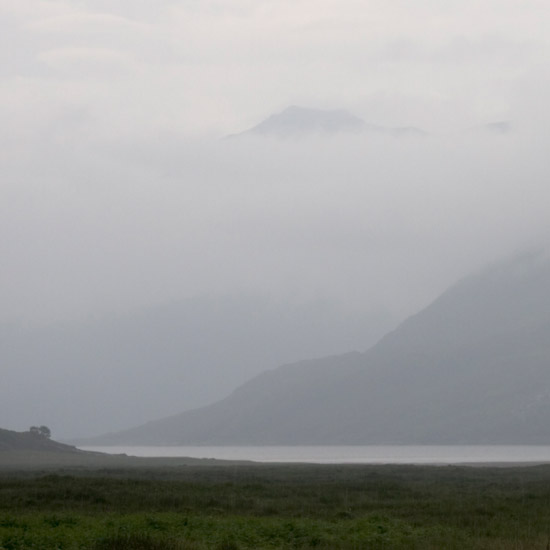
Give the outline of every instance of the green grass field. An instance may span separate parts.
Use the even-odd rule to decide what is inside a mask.
[[[7,550],[27,548],[48,549],[168,549],[217,550],[298,548],[337,549],[548,549],[550,538],[550,466],[503,468],[384,466],[247,465],[200,466],[155,467],[154,468],[68,469],[54,473],[30,471],[0,473],[0,549]]]

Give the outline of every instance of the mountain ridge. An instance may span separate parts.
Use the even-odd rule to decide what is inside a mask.
[[[198,297],[114,315],[51,327],[23,328],[0,326],[0,360],[3,383],[0,387],[0,417],[6,428],[22,430],[39,418],[63,439],[91,436],[160,418],[221,399],[231,390],[265,369],[315,355],[321,356],[353,349],[365,349],[395,323],[385,310],[356,310],[341,308],[328,302],[280,302],[261,295],[238,294]],[[15,387],[21,388],[20,392],[10,391]]]
[[[253,378],[224,399],[204,408],[193,410],[97,440],[97,444],[263,445],[312,444],[477,444],[548,443],[550,439],[550,337],[550,263],[546,257],[529,255],[498,264],[460,281],[419,313],[410,317],[366,352],[346,354],[279,367]]]

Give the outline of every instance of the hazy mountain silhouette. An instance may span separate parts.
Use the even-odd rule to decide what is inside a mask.
[[[239,134],[234,134],[227,137],[250,136],[275,137],[280,138],[302,137],[310,135],[359,134],[366,133],[392,135],[396,137],[411,136],[420,136],[427,135],[424,131],[414,127],[402,127],[390,128],[366,123],[365,121],[345,110],[325,110],[308,108],[296,106],[290,106],[281,112],[270,116],[252,128]]]
[[[489,123],[484,126],[485,130],[490,133],[500,135],[508,134],[513,132],[514,128],[513,124],[508,121],[498,121],[496,122]]]
[[[533,254],[495,265],[456,284],[425,309],[407,320],[365,353],[352,353],[289,365],[261,374],[239,388],[225,399],[212,405],[98,439],[97,444],[265,444],[512,443],[548,443],[550,438],[550,263],[547,257]]]
[[[47,424],[59,437],[91,436],[137,424],[216,401],[256,374],[286,362],[354,349],[365,350],[396,323],[386,312],[349,311],[321,302],[297,304],[278,302],[259,295],[231,295],[205,296],[98,318],[43,327],[0,326],[0,361],[2,376],[0,387],[0,418],[5,427],[23,429],[37,421]]]
[[[496,121],[474,126],[469,128],[464,131],[467,135],[488,136],[496,137],[509,136],[516,133],[517,128],[514,122],[506,120],[502,120],[500,121]]]

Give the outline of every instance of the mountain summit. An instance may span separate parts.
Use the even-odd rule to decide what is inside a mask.
[[[352,132],[357,133],[362,131],[366,125],[363,120],[344,110],[320,110],[295,106],[291,106],[280,113],[272,115],[248,131],[248,133],[263,135],[274,135],[282,137],[292,135],[315,133],[323,133],[334,134],[340,132]]]
[[[531,255],[495,265],[456,284],[425,309],[407,320],[365,353],[352,353],[280,367],[257,376],[220,402],[97,440],[101,444],[227,444],[231,445],[354,444],[549,444],[550,435],[550,261],[542,255]]]
[[[281,112],[270,116],[252,128],[240,134],[235,134],[228,137],[249,136],[256,136],[286,138],[316,135],[355,134],[367,133],[388,134],[398,137],[410,135],[426,135],[423,131],[413,127],[386,128],[382,126],[368,124],[360,118],[345,110],[340,109],[334,110],[324,110],[294,106],[290,106]]]

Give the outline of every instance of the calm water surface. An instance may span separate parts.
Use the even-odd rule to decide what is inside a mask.
[[[474,463],[515,462],[550,462],[550,446],[452,446],[244,446],[174,446],[168,447],[136,446],[82,447],[81,449],[116,454],[124,454],[145,457],[177,457],[210,458],[233,460],[249,460],[261,462],[301,462],[329,464],[334,463],[378,464],[447,464]]]

